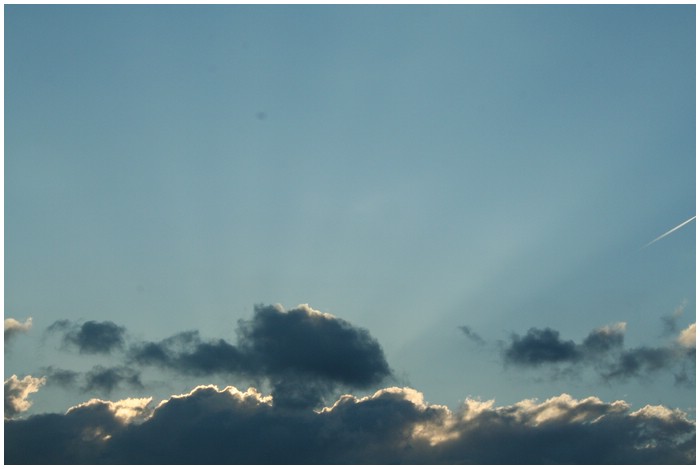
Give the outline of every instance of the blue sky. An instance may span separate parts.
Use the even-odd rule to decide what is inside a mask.
[[[194,328],[204,337],[235,339],[238,320],[251,318],[255,304],[309,305],[367,330],[381,345],[396,382],[422,391],[429,402],[455,408],[469,395],[508,404],[527,398],[545,399],[563,393],[629,402],[635,408],[655,403],[695,414],[695,388],[675,384],[671,370],[607,383],[591,368],[554,378],[551,367],[520,367],[504,364],[504,349],[532,328],[550,328],[578,344],[595,328],[624,321],[626,347],[662,346],[695,321],[695,222],[644,249],[643,245],[695,214],[695,5],[655,6],[97,6],[5,6],[5,318],[34,318],[31,330],[14,338],[5,352],[5,376],[40,375],[42,366],[87,370],[92,358],[60,349],[60,341],[45,329],[57,321],[113,321],[136,339],[155,341]],[[30,413],[62,411],[93,396],[47,386],[34,395]],[[113,396],[156,395],[162,398],[204,381],[156,375],[138,393],[124,388]],[[676,331],[664,333],[662,318],[678,310]],[[484,342],[470,341],[459,326],[469,326]],[[211,376],[204,383],[237,384],[235,379]]]

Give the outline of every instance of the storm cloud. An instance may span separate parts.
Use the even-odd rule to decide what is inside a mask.
[[[28,399],[29,394],[37,392],[41,386],[45,384],[45,378],[36,378],[29,375],[20,380],[16,375],[13,375],[4,382],[4,415],[6,419],[14,417],[20,413],[28,410],[32,404]]]
[[[280,305],[255,306],[253,318],[238,323],[238,342],[234,345],[223,339],[204,341],[197,331],[184,332],[158,342],[146,342],[134,345],[128,353],[133,364],[156,366],[195,376],[215,374],[236,375],[267,379],[273,388],[273,393],[279,401],[289,405],[305,407],[319,404],[323,397],[342,386],[363,389],[381,383],[391,372],[379,343],[366,331],[330,314],[319,312],[304,304],[286,311]]]
[[[48,328],[48,332],[62,334],[62,340],[64,345],[68,347],[76,347],[81,354],[109,354],[114,351],[123,348],[125,343],[125,328],[121,327],[110,321],[101,322],[93,321],[88,321],[81,324],[66,320],[61,320],[54,323]]]
[[[646,406],[634,412],[623,400],[607,403],[593,396],[578,400],[565,394],[543,401],[525,400],[509,406],[497,407],[493,401],[466,400],[461,408],[454,412],[443,406],[427,404],[421,393],[411,388],[386,388],[366,397],[342,396],[334,404],[319,411],[290,409],[277,406],[273,397],[263,395],[252,388],[243,392],[231,386],[221,390],[213,386],[200,386],[187,394],[171,397],[153,408],[150,399],[130,399],[114,402],[93,400],[70,409],[64,414],[41,414],[27,420],[5,420],[5,463],[12,464],[345,464],[641,464],[695,463],[695,423],[680,411],[658,406]]]

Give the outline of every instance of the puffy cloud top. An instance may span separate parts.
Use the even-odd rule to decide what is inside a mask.
[[[32,318],[28,317],[23,323],[13,318],[6,318],[4,321],[4,339],[6,342],[10,339],[14,337],[18,333],[23,332],[27,332],[32,326]]]
[[[11,464],[25,463],[118,464],[409,464],[577,464],[691,463],[695,461],[695,424],[682,412],[659,406],[647,406],[633,413],[624,401],[607,403],[594,396],[579,400],[565,394],[543,401],[525,400],[510,406],[496,407],[494,403],[469,400],[457,412],[425,402],[422,393],[409,388],[386,388],[366,397],[344,395],[332,405],[319,411],[290,409],[271,405],[271,399],[253,389],[243,392],[231,386],[222,390],[210,385],[196,387],[192,392],[165,400],[151,411],[149,399],[131,399],[115,402],[93,400],[72,408],[65,415],[47,414],[5,422],[5,462]]]
[[[20,413],[28,410],[32,404],[28,399],[29,394],[37,392],[41,386],[45,384],[45,378],[36,378],[29,375],[20,380],[16,375],[12,375],[9,379],[4,382],[4,415],[6,419],[14,417]]]
[[[678,343],[684,347],[689,348],[696,348],[696,325],[697,324],[693,323],[685,329],[681,331],[678,337]]]

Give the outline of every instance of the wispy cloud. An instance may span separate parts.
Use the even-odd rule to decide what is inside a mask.
[[[480,346],[485,345],[486,341],[477,333],[473,329],[468,326],[460,326],[459,328],[469,340]]]

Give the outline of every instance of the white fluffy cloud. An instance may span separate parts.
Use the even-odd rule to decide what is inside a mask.
[[[42,385],[45,384],[45,378],[35,378],[29,375],[20,380],[16,375],[13,375],[4,382],[4,414],[5,418],[11,418],[22,412],[26,411],[31,407],[32,403],[28,399],[29,394],[37,392]]]
[[[689,348],[696,348],[696,325],[697,324],[693,323],[685,329],[681,331],[678,337],[678,343],[684,347]]]
[[[32,326],[32,318],[28,317],[23,323],[13,318],[6,318],[4,321],[4,338],[6,342],[20,332],[27,332]]]

